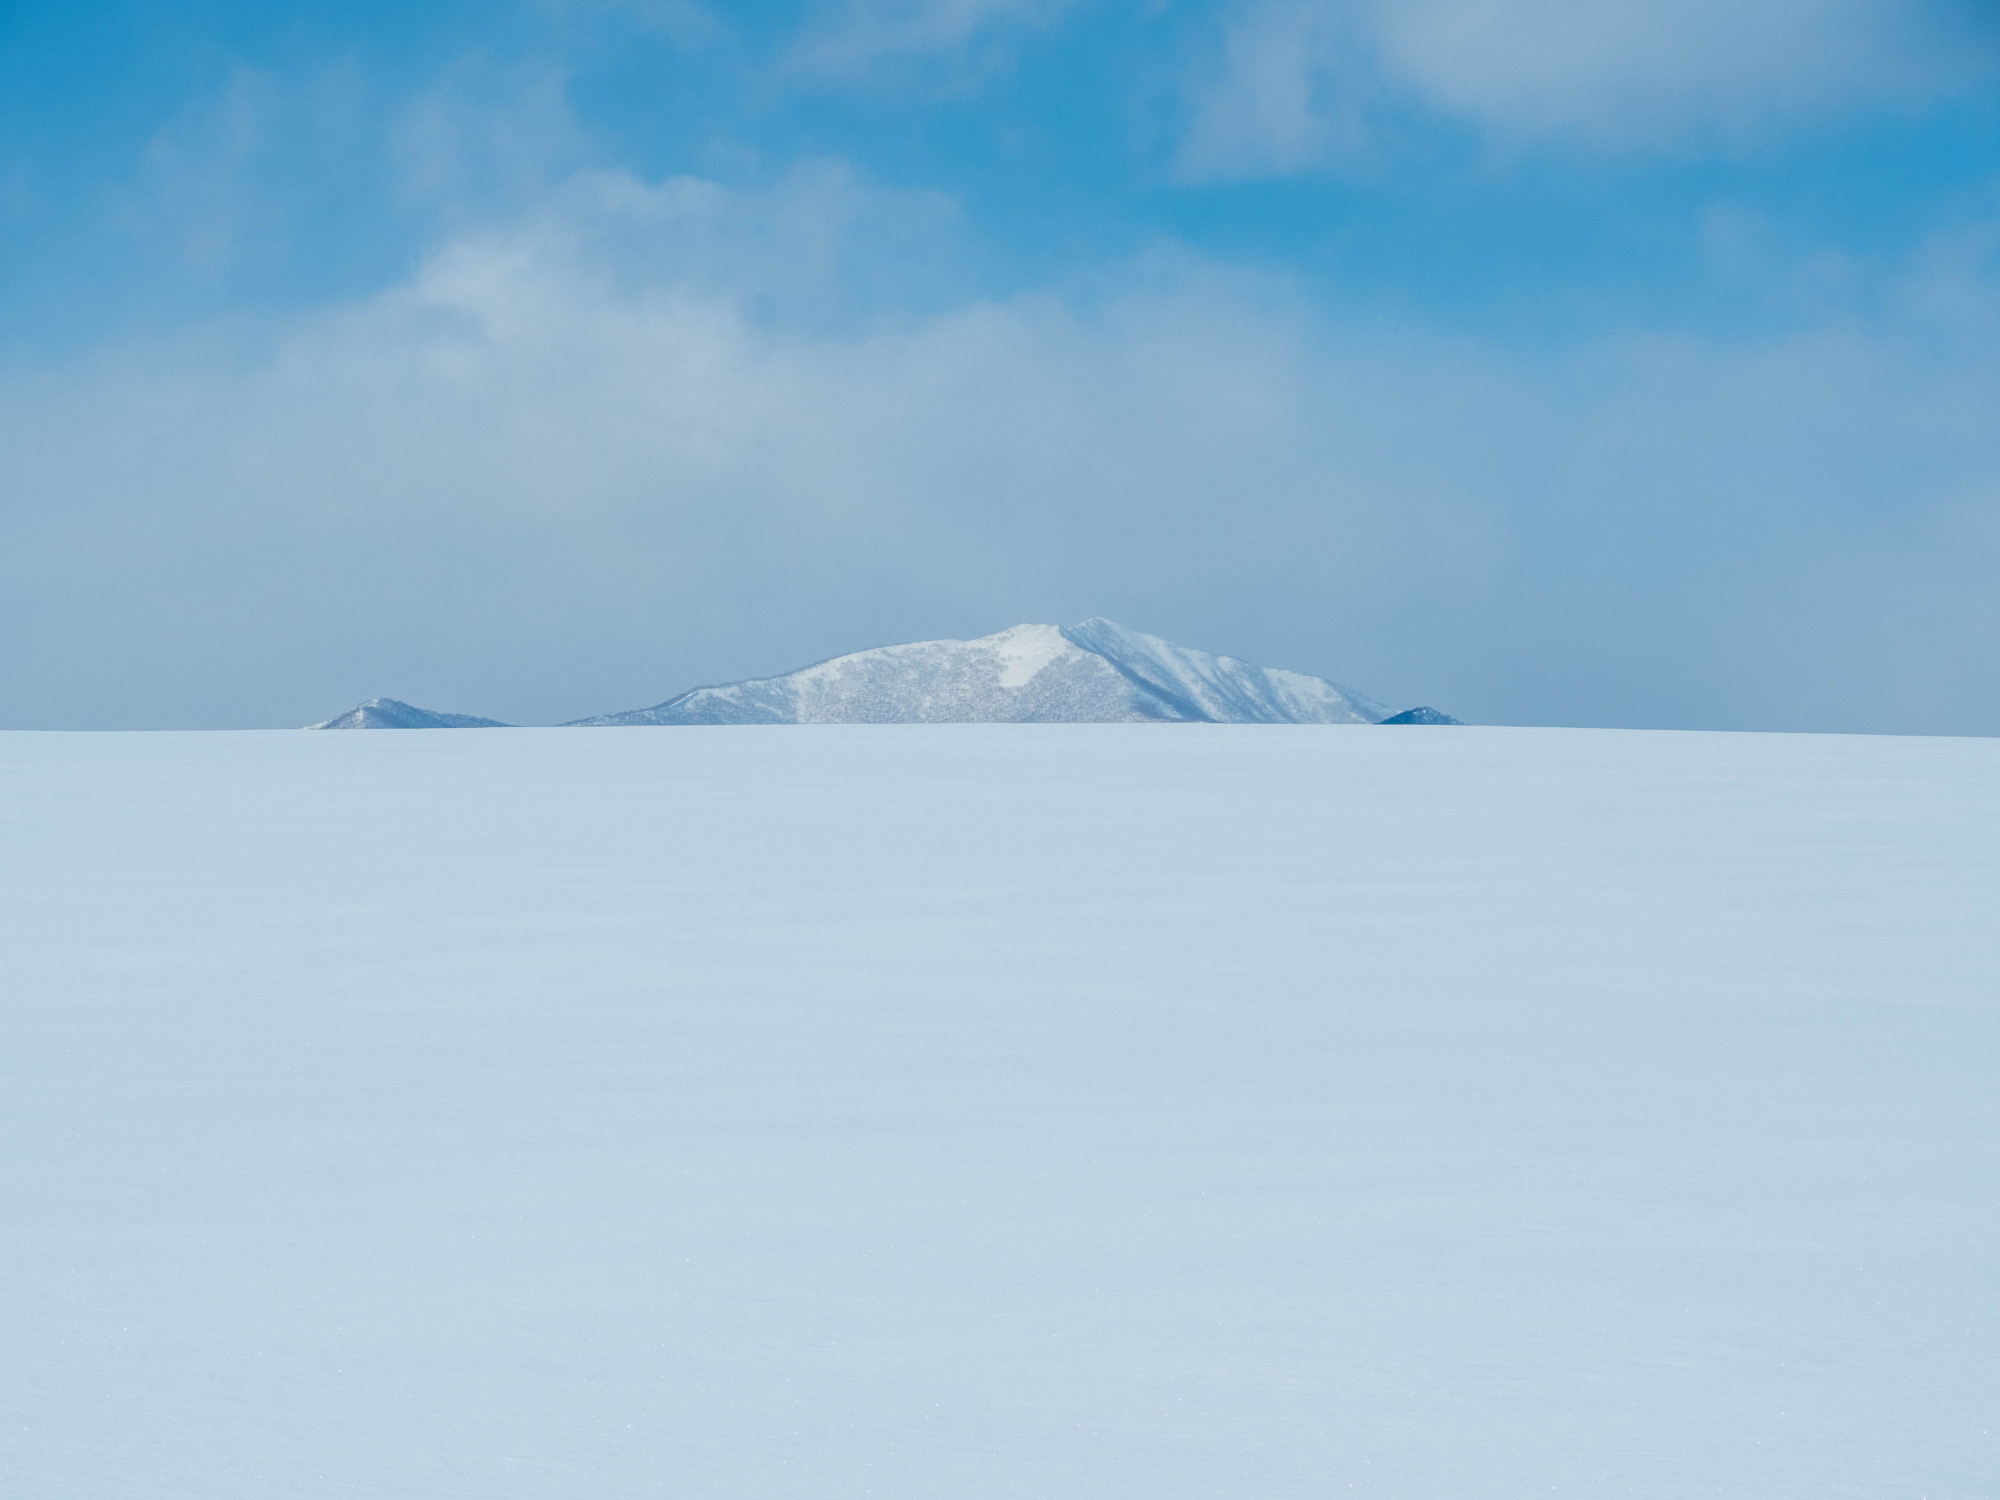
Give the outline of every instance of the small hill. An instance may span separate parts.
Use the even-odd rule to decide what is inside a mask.
[[[1463,722],[1427,706],[1420,706],[1380,720],[1382,725],[1462,725]]]
[[[369,700],[338,716],[306,727],[316,730],[409,729],[470,729],[500,727],[513,727],[499,721],[468,715],[430,711],[388,697]]]

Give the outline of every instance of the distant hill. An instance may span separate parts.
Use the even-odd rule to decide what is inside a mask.
[[[512,726],[493,720],[469,715],[437,712],[420,708],[394,699],[375,697],[332,719],[306,727],[317,730],[405,729],[469,729]]]
[[[1378,721],[1384,725],[1462,725],[1463,722],[1430,707],[1417,707]]]
[[[580,727],[749,724],[1025,722],[1158,722],[1372,724],[1382,720],[1386,707],[1326,679],[1185,648],[1100,618],[1069,627],[1027,623],[975,640],[938,640],[880,647],[837,657],[784,675],[693,689],[654,707],[573,721]]]

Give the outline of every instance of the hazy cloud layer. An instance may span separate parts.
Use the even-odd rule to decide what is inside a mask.
[[[375,694],[514,720],[544,721],[650,703],[695,683],[792,667],[834,649],[1100,613],[1192,644],[1340,677],[1374,695],[1502,721],[2000,731],[1992,660],[1963,646],[2000,625],[2000,343],[1991,229],[1965,230],[1768,335],[1722,342],[1661,333],[1596,338],[1550,359],[1401,325],[1329,319],[1287,284],[1165,249],[1098,278],[1115,292],[955,299],[926,312],[858,319],[850,286],[893,244],[897,261],[950,260],[957,231],[948,200],[870,187],[823,163],[759,192],[603,171],[575,176],[514,221],[442,243],[410,283],[331,311],[116,350],[14,375],[0,395],[0,621],[11,643],[0,688],[11,725],[303,724]]]

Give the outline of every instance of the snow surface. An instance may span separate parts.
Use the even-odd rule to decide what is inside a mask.
[[[1043,670],[1069,654],[1072,649],[1061,628],[1049,625],[1023,624],[998,633],[989,639],[1000,664],[997,682],[1002,689],[1014,689],[1026,686]]]
[[[778,677],[696,688],[654,707],[579,720],[569,727],[752,724],[1150,722],[1353,724],[1376,722],[1388,712],[1382,705],[1327,680],[1186,648],[1098,618],[1069,628],[1025,623],[974,641],[935,640],[880,647],[844,655]]]
[[[1468,729],[1436,737],[1288,727],[860,726],[788,733],[0,734],[0,1204],[0,1491],[37,1500],[941,1500],[1152,1500],[1993,1497],[1999,1472],[2000,744],[1990,741]]]

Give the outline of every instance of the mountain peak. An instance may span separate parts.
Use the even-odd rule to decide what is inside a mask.
[[[778,676],[697,688],[650,708],[574,721],[584,727],[720,724],[1051,722],[1375,723],[1385,711],[1380,704],[1324,679],[1194,650],[1093,617],[1068,628],[1026,622],[978,639],[921,641],[849,653]]]
[[[511,727],[498,721],[467,715],[429,711],[391,698],[373,698],[336,717],[306,727],[316,730],[404,729],[453,729]]]

